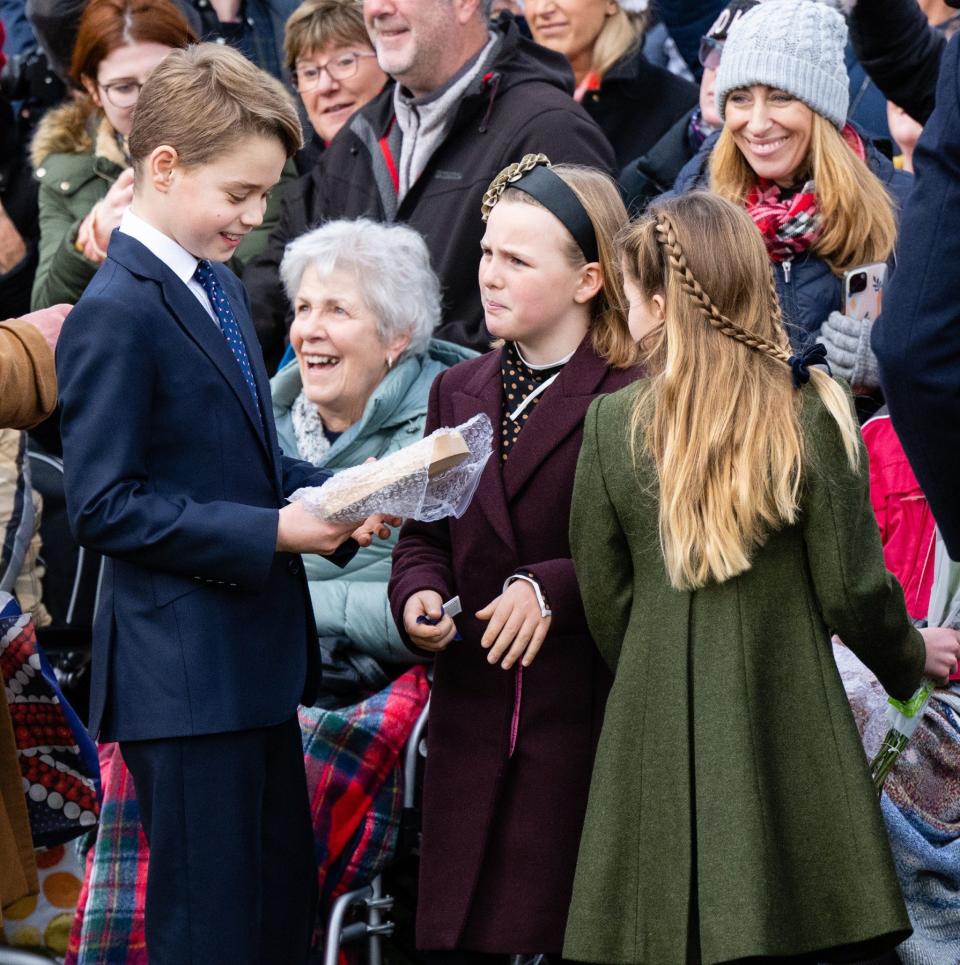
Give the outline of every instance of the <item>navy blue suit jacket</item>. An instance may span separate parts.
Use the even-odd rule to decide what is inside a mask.
[[[896,430],[940,528],[951,558],[960,561],[960,500],[957,495],[960,472],[960,287],[957,283],[960,244],[960,34],[951,40],[943,57],[934,110],[917,145],[914,158],[916,181],[901,218],[897,270],[884,297],[883,311],[873,328],[872,345],[879,361],[883,389]]]
[[[187,285],[137,240],[115,231],[106,260],[65,323],[57,349],[67,509],[78,542],[108,557],[94,629],[90,729],[106,740],[140,740],[213,733],[268,726],[292,717],[299,701],[313,702],[319,678],[315,625],[300,556],[275,552],[279,507],[297,486],[321,483],[330,474],[280,453],[274,426],[268,380],[241,284],[225,267],[214,266],[244,335],[260,399],[263,424],[224,337]],[[339,562],[356,550],[355,544],[339,550]]]

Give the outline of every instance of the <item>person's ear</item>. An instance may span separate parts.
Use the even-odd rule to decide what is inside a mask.
[[[462,25],[466,25],[476,17],[480,15],[480,9],[482,4],[482,0],[453,0],[453,6],[457,21]]]
[[[387,350],[388,368],[392,367],[403,353],[409,346],[411,339],[410,334],[405,334],[395,339],[388,345]]]
[[[599,262],[592,262],[584,266],[580,271],[579,281],[574,294],[574,301],[578,304],[585,304],[590,302],[601,290],[603,286],[603,273]]]
[[[161,193],[168,193],[176,175],[183,169],[180,163],[178,153],[175,148],[169,145],[160,145],[154,149],[144,163],[144,180],[152,185],[154,189]]]
[[[651,304],[654,312],[659,322],[663,322],[665,319],[665,300],[663,294],[657,293],[651,297]]]
[[[99,95],[98,88],[95,82],[84,74],[81,78],[82,86],[93,101],[96,106],[102,109],[102,101]]]

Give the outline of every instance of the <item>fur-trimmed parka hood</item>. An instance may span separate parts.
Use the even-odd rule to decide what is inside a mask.
[[[47,112],[41,121],[33,138],[30,151],[31,163],[36,171],[52,154],[94,154],[105,158],[124,168],[127,164],[117,144],[115,132],[103,113],[90,98],[84,96],[67,102]]]

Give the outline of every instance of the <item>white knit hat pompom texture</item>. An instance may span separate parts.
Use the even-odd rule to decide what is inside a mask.
[[[846,122],[849,105],[849,82],[844,59],[844,52],[847,40],[847,26],[841,14],[827,4],[810,0],[766,0],[749,11],[733,24],[724,45],[716,80],[716,99],[720,116],[724,116],[727,97],[734,90],[759,84],[782,90],[792,95],[841,129]]]

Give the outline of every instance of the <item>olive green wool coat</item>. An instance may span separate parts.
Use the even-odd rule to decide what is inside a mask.
[[[838,429],[811,386],[804,388],[802,418],[808,455],[799,522],[769,535],[746,574],[687,593],[670,588],[659,544],[656,473],[651,461],[634,468],[627,436],[636,387],[594,401],[587,416],[571,512],[571,548],[590,632],[615,675],[596,758],[563,956],[598,963],[718,963],[750,956],[785,956],[821,952],[815,962],[871,957],[903,940],[910,931],[867,763],[831,652],[830,631],[836,632],[895,696],[909,697],[919,683],[924,662],[923,640],[909,622],[900,587],[884,567],[878,531],[869,502],[866,454],[857,473],[849,468]]]

